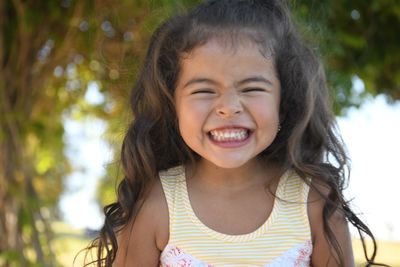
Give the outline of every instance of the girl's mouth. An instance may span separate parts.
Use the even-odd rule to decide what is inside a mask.
[[[227,142],[225,143],[236,142],[240,142],[244,141],[248,138],[250,134],[250,130],[243,128],[226,128],[224,129],[218,129],[212,130],[209,132],[209,136],[211,140],[215,142],[222,143]]]

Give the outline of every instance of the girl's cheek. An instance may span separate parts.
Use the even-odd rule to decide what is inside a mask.
[[[213,101],[202,99],[195,99],[197,100],[190,101],[188,104],[188,111],[190,111],[194,113],[198,113],[199,115],[211,110],[213,105],[212,102]]]

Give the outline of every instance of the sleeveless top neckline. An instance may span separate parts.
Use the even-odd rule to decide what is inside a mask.
[[[273,206],[271,213],[263,224],[251,233],[236,235],[224,234],[212,229],[203,223],[198,217],[193,209],[188,192],[187,186],[187,182],[185,178],[185,168],[180,165],[181,170],[178,171],[181,173],[180,177],[182,184],[179,188],[181,194],[182,194],[186,209],[188,215],[194,224],[205,233],[212,238],[219,239],[228,242],[240,242],[249,241],[260,236],[261,235],[266,234],[271,225],[273,224],[276,216],[281,208],[281,202],[275,200]],[[276,192],[276,197],[281,197],[283,192],[282,184],[284,184],[288,175],[288,171],[286,171],[280,178]]]
[[[165,196],[167,201],[169,214],[169,240],[160,257],[160,267],[202,267],[206,266],[227,267],[251,266],[274,267],[282,266],[305,267],[309,266],[312,251],[311,232],[308,218],[307,205],[309,186],[292,170],[286,171],[281,177],[276,190],[276,195],[271,213],[264,223],[257,229],[251,233],[239,235],[232,235],[220,233],[206,226],[196,215],[191,205],[187,188],[184,165],[163,171],[159,174]]]

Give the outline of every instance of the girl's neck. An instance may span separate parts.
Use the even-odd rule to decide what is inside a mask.
[[[194,182],[212,190],[231,190],[233,191],[240,190],[257,185],[263,186],[264,185],[275,180],[282,174],[282,170],[272,163],[265,163],[258,160],[254,160],[244,165],[237,168],[232,168],[228,169],[219,167],[209,161],[202,159],[196,163],[196,166],[188,166],[187,171],[187,178],[195,180]]]

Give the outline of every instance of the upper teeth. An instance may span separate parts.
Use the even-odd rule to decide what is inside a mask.
[[[210,131],[211,136],[214,140],[219,141],[225,141],[242,140],[246,138],[247,138],[248,134],[247,130],[243,129],[230,129],[228,130],[222,130],[224,131],[214,130]]]

